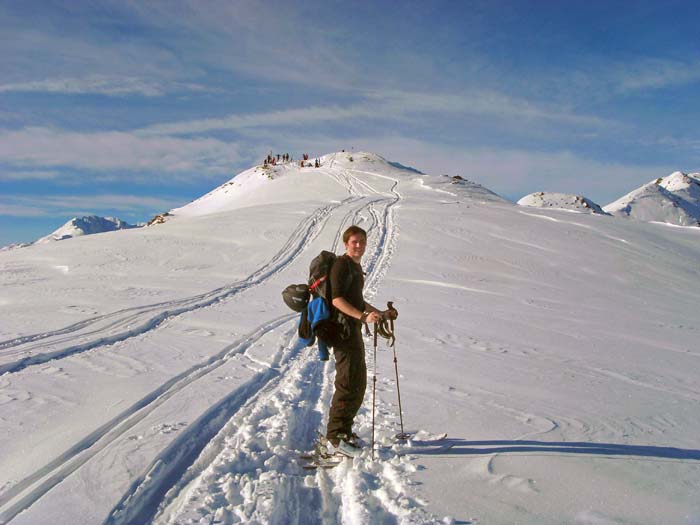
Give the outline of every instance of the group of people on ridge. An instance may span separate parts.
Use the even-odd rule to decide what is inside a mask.
[[[271,153],[264,159],[263,166],[266,167],[269,165],[275,165],[281,162],[280,161],[284,162],[288,162],[293,160],[289,153],[280,154],[278,153],[275,155]]]
[[[263,162],[263,167],[266,168],[269,166],[274,166],[282,162],[286,163],[294,160],[292,156],[288,153],[280,154],[279,153],[275,154],[269,153]],[[309,154],[304,153],[300,162],[300,167],[311,167],[311,165],[306,163],[309,159]],[[314,167],[317,168],[321,167],[321,162],[317,157],[314,163]]]

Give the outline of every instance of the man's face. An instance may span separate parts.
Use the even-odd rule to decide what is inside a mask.
[[[366,237],[362,234],[355,234],[349,237],[347,244],[345,242],[346,253],[354,259],[361,258],[364,254],[366,248],[367,242]]]

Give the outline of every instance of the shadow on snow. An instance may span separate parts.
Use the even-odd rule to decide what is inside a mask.
[[[700,450],[670,447],[581,442],[554,442],[525,440],[471,441],[460,439],[446,439],[438,445],[431,446],[427,443],[413,442],[418,450],[406,452],[414,454],[442,456],[475,455],[506,453],[530,453],[534,452],[545,453],[573,454],[609,456],[630,456],[665,459],[684,460],[700,460]]]

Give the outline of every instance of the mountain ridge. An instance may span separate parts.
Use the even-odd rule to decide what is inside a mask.
[[[645,184],[603,207],[606,212],[614,216],[625,217],[648,222],[661,222],[683,226],[700,226],[700,173],[687,174],[677,171],[665,177],[658,178]]]
[[[49,242],[61,241],[76,237],[126,229],[130,229],[138,227],[115,217],[103,217],[96,215],[89,215],[80,217],[73,217],[63,225],[49,234],[36,240],[33,244],[43,244]]]

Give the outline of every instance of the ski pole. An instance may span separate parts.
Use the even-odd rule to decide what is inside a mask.
[[[378,327],[376,322],[374,325],[374,350],[373,355],[374,365],[372,401],[372,433],[371,454],[372,460],[374,460],[375,438],[375,410],[376,392],[377,370],[377,347]]]
[[[404,430],[403,418],[402,413],[402,405],[400,392],[400,388],[397,356],[395,346],[395,337],[392,346],[393,352],[393,358],[394,362],[396,379],[400,421],[401,433],[396,436],[399,439],[407,439],[407,435]],[[389,318],[391,334],[395,335],[394,322],[393,316]],[[393,309],[393,302],[389,301],[387,304],[388,311]]]

